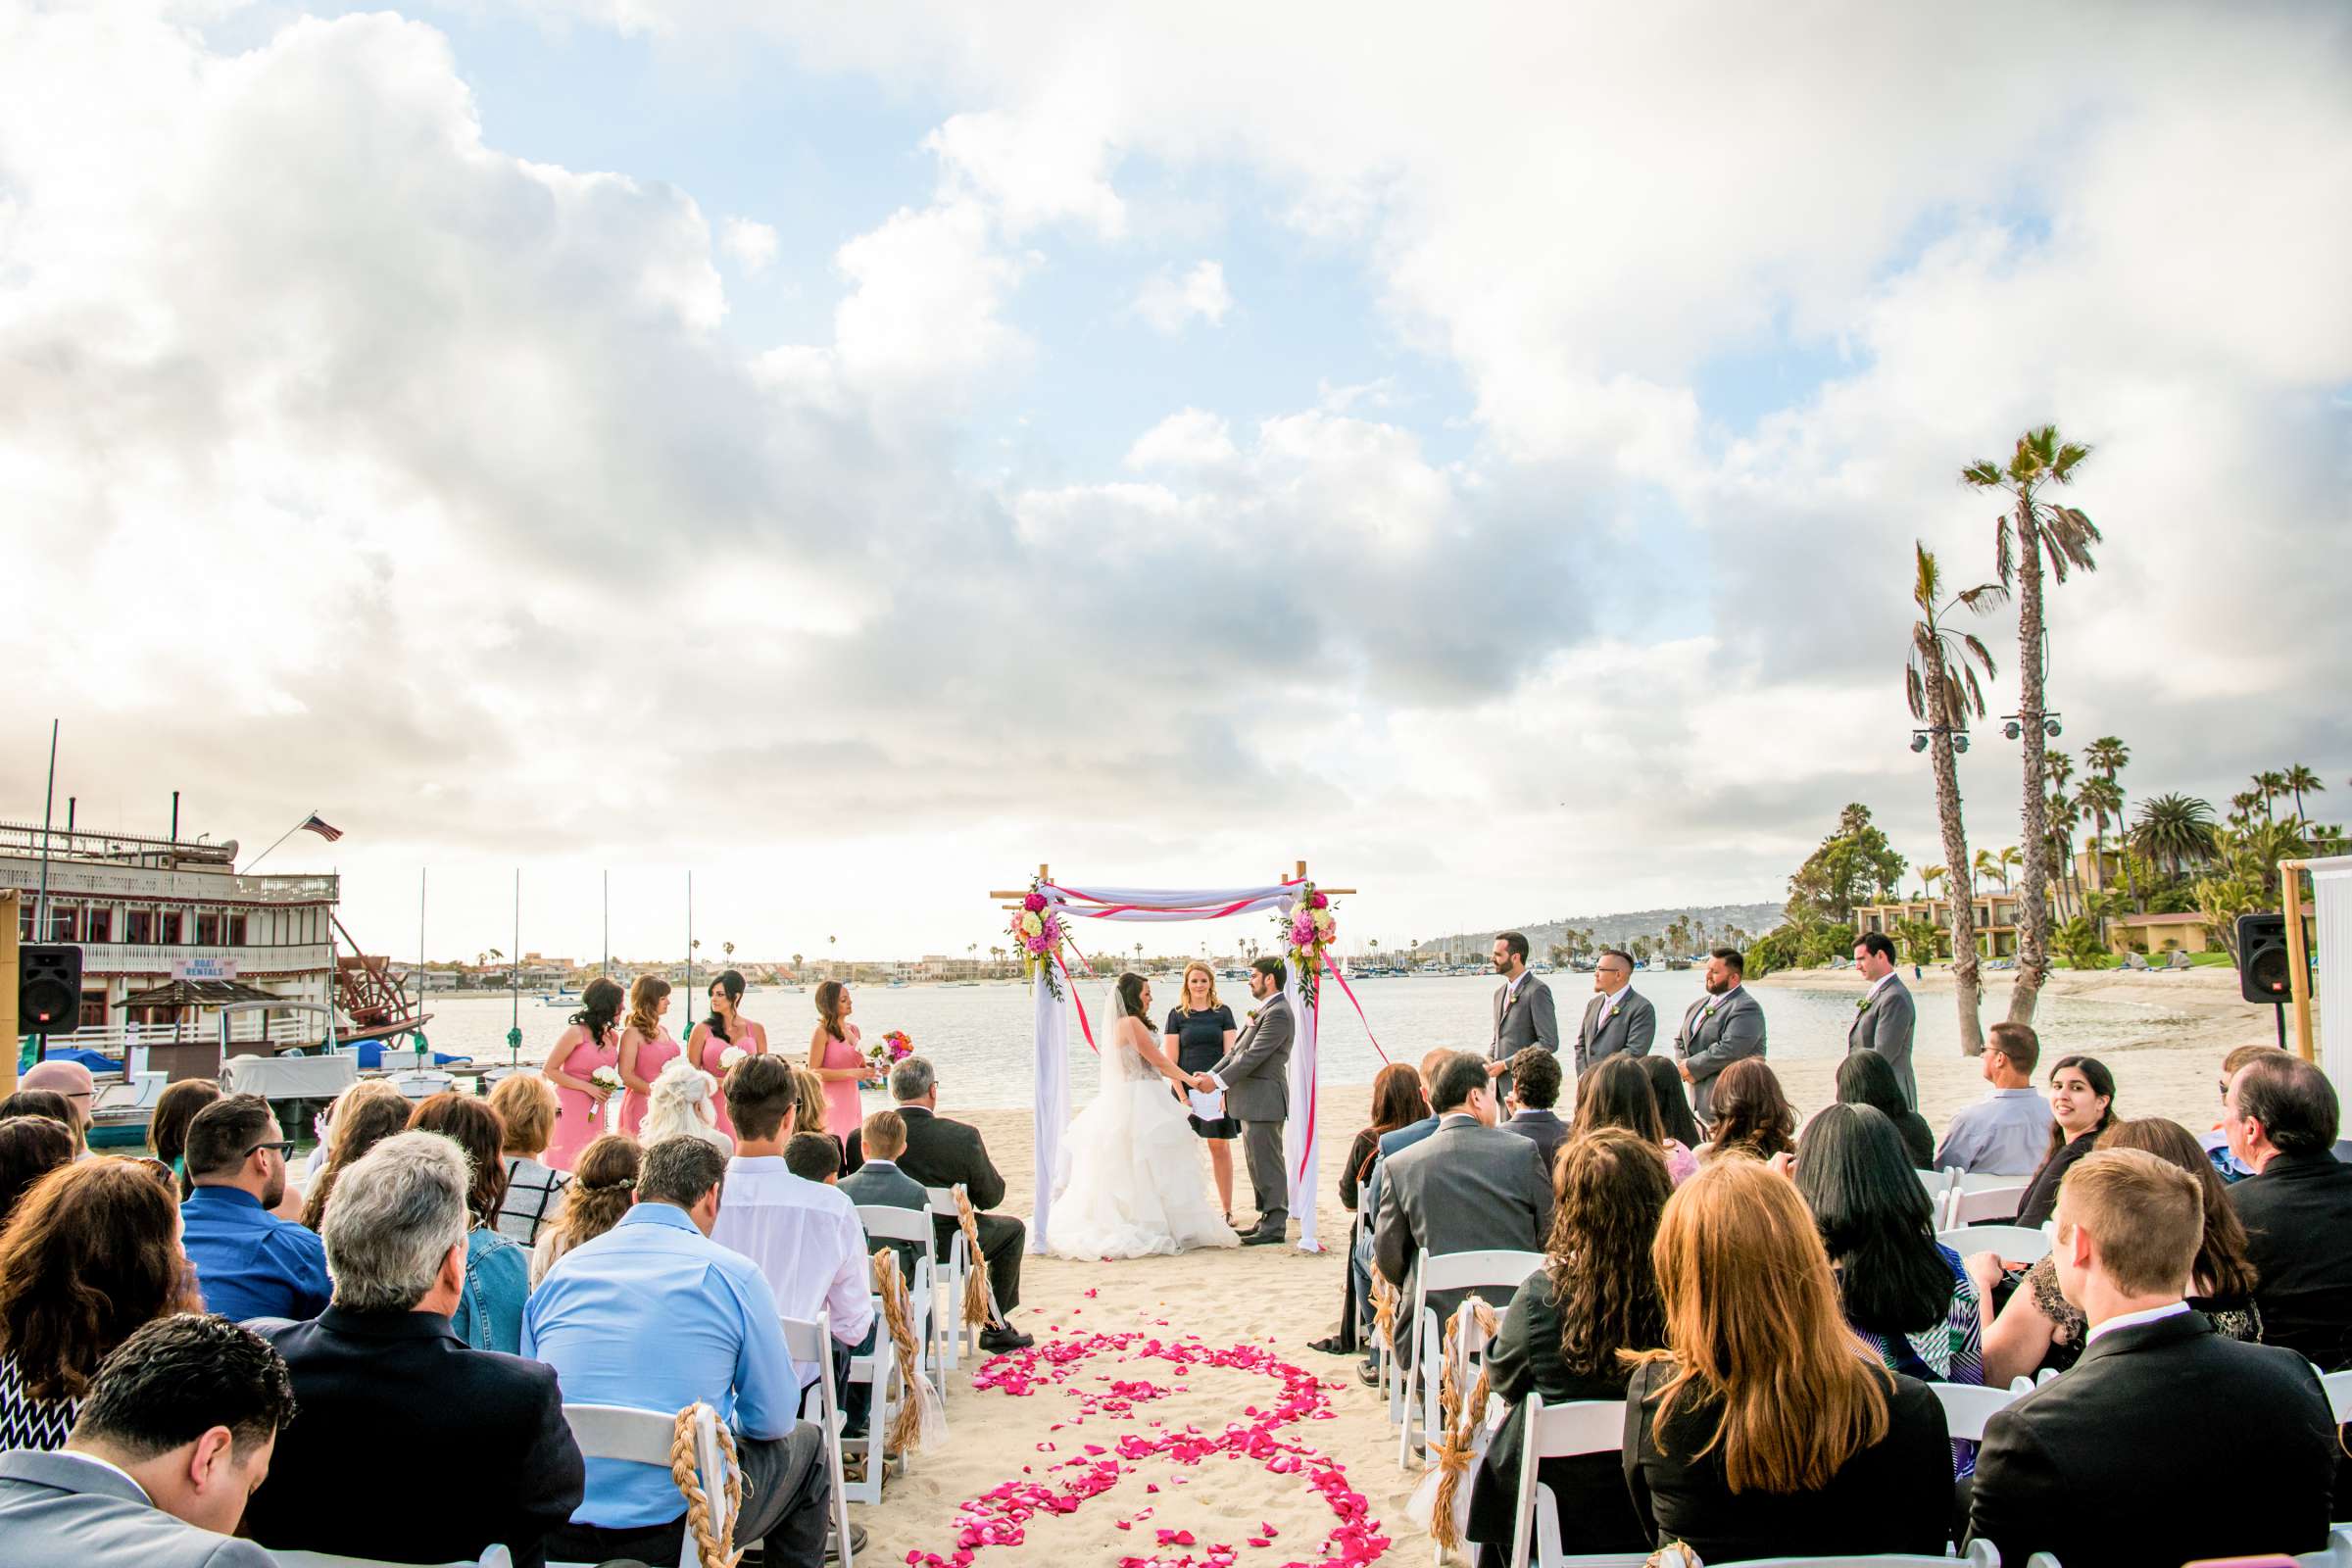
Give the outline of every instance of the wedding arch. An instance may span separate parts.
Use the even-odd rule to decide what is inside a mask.
[[[1044,863],[1026,890],[991,892],[989,898],[1008,901],[1012,941],[1031,984],[1034,1004],[1036,1067],[1035,1205],[1028,1236],[1031,1250],[1044,1250],[1063,1132],[1070,1117],[1066,997],[1075,1006],[1088,1045],[1100,1052],[1063,947],[1077,954],[1083,975],[1098,979],[1070,932],[1073,920],[1154,923],[1224,919],[1259,911],[1273,911],[1281,933],[1288,998],[1298,1025],[1288,1069],[1289,1116],[1284,1137],[1290,1211],[1300,1220],[1299,1250],[1318,1252],[1316,1204],[1319,1141],[1316,1102],[1320,980],[1327,975],[1348,992],[1347,982],[1327,953],[1336,932],[1336,898],[1355,890],[1318,888],[1301,859],[1292,875],[1269,885],[1215,889],[1169,890],[1075,885],[1056,881]]]

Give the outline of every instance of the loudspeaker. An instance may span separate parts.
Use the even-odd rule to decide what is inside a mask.
[[[19,1028],[25,1034],[71,1033],[79,1027],[83,953],[79,946],[28,943],[20,948]]]
[[[2242,997],[2251,1003],[2283,1004],[2290,1000],[2290,959],[2286,944],[2285,921],[2281,913],[2245,913],[2236,918],[2235,933]]]

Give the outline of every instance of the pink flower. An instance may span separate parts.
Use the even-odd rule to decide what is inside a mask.
[[[1047,908],[1048,901],[1041,893],[1033,892],[1023,900],[1023,907],[1030,912],[1042,912]]]
[[[1328,907],[1329,900],[1324,893],[1317,891],[1311,897],[1311,907],[1319,909]]]

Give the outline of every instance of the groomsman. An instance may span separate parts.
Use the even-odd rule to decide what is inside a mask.
[[[1560,1042],[1553,998],[1546,984],[1528,970],[1529,942],[1523,933],[1508,931],[1495,936],[1492,956],[1495,971],[1503,979],[1494,998],[1494,1035],[1487,1067],[1497,1100],[1510,1093],[1509,1060],[1519,1051],[1532,1045],[1557,1055]]]
[[[1687,1010],[1674,1046],[1682,1076],[1691,1089],[1693,1114],[1703,1123],[1710,1118],[1712,1082],[1734,1060],[1766,1054],[1766,1024],[1761,1006],[1743,988],[1743,957],[1736,949],[1722,948],[1713,951],[1704,977],[1706,994]]]
[[[1573,1061],[1578,1078],[1592,1064],[1621,1052],[1637,1057],[1646,1055],[1653,1042],[1656,1022],[1654,1005],[1629,986],[1634,964],[1629,955],[1619,950],[1605,950],[1600,956],[1594,971],[1594,997],[1588,1003],[1580,1026]]]
[[[1857,1009],[1857,1015],[1849,1030],[1849,1052],[1871,1049],[1886,1058],[1894,1071],[1908,1108],[1917,1109],[1917,1092],[1911,1055],[1916,1019],[1914,1001],[1896,973],[1896,948],[1889,937],[1880,932],[1864,933],[1853,948],[1853,958],[1870,988]]]

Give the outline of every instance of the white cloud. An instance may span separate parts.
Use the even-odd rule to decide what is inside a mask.
[[[1231,464],[1238,458],[1225,418],[1205,411],[1188,408],[1164,419],[1136,440],[1124,461],[1130,468],[1215,469]]]
[[[773,265],[779,253],[780,243],[778,232],[772,225],[739,217],[728,217],[721,226],[721,248],[736,261],[747,276],[758,276]]]
[[[1135,313],[1156,331],[1170,335],[1180,332],[1191,320],[1200,319],[1211,325],[1221,324],[1233,303],[1221,263],[1203,259],[1179,276],[1164,269],[1145,280],[1134,302]]]

